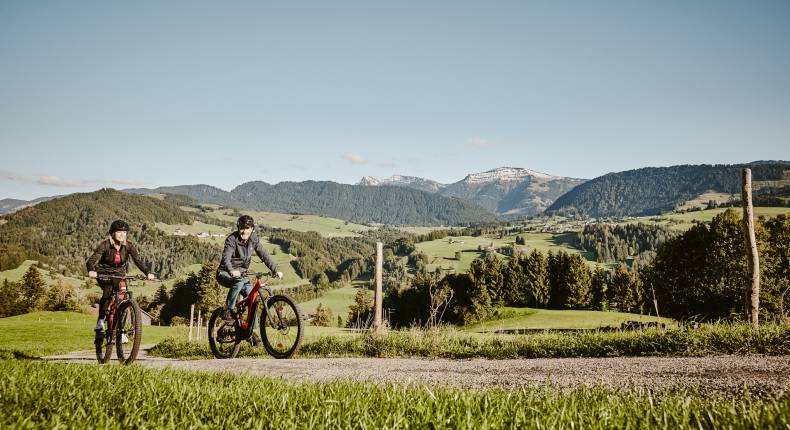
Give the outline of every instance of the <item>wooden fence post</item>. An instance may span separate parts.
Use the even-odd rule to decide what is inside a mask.
[[[200,310],[198,311],[197,324],[197,332],[196,337],[198,341],[201,340],[202,323],[202,319],[201,318],[202,314]]]
[[[189,326],[188,341],[191,342],[192,340],[193,321],[194,317],[194,304],[192,304],[190,308],[190,317]]]
[[[745,167],[742,172],[743,180],[742,198],[743,214],[743,229],[746,241],[745,241],[751,281],[749,294],[750,298],[749,314],[752,326],[756,329],[759,325],[759,297],[760,285],[759,258],[754,228],[754,222],[752,200],[751,173],[751,169]]]
[[[382,323],[382,306],[383,300],[382,295],[383,287],[382,289],[383,277],[383,246],[382,242],[377,242],[376,247],[375,285],[374,308],[374,318],[373,329],[377,330],[381,329]]]

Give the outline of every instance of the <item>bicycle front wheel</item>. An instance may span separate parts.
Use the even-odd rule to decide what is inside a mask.
[[[97,360],[100,364],[105,364],[109,362],[111,358],[112,354],[112,342],[110,342],[111,337],[105,329],[95,334],[94,345],[95,343],[95,349]]]
[[[116,319],[116,327],[115,340],[118,359],[122,364],[130,364],[136,359],[141,341],[142,333],[141,321],[142,317],[139,305],[133,300],[127,300],[121,304],[117,312]]]
[[[279,359],[290,358],[297,352],[302,340],[304,329],[304,325],[298,305],[292,298],[284,294],[279,294],[271,297],[267,302],[266,309],[261,313],[260,326],[261,337],[266,351],[272,356]]]
[[[226,322],[222,317],[223,311],[223,307],[219,307],[213,311],[209,321],[208,330],[208,337],[210,349],[215,357],[221,359],[235,358],[240,350],[241,342],[238,338],[236,324]]]

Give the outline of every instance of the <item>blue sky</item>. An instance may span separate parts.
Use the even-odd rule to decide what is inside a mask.
[[[29,198],[101,188],[206,183],[229,189],[248,180],[280,181],[321,180],[354,183],[364,176],[415,175],[449,183],[462,179],[464,175],[501,166],[524,167],[556,175],[590,178],[610,172],[649,166],[742,162],[763,159],[790,159],[790,1],[648,1],[356,2],[117,2],[3,1],[0,9],[0,198]]]

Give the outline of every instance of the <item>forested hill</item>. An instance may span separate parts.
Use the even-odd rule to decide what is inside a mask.
[[[546,213],[573,212],[596,218],[604,217],[637,216],[650,215],[674,209],[677,205],[694,198],[708,191],[740,195],[742,178],[741,169],[749,166],[752,170],[753,181],[785,181],[789,179],[785,172],[790,170],[790,162],[778,161],[731,165],[682,165],[669,167],[645,168],[609,174],[594,179],[579,185],[559,198],[547,209]]]
[[[466,225],[492,222],[496,220],[496,216],[477,205],[455,198],[446,197],[418,190],[393,186],[371,186],[349,185],[326,181],[284,182],[273,185],[258,181],[243,183],[229,192],[207,185],[161,187],[154,190],[135,189],[125,191],[139,193],[159,192],[185,195],[206,203],[214,203],[232,207],[274,212],[323,215],[363,223],[377,223],[399,225]]]
[[[198,242],[197,238],[171,236],[155,228],[155,221],[171,224],[192,222],[194,217],[170,202],[149,197],[129,194],[109,189],[104,189],[96,192],[75,194],[41,203],[3,217],[4,222],[0,227],[0,252],[3,256],[2,264],[8,266],[24,258],[38,259],[53,265],[57,271],[70,274],[84,274],[85,261],[99,241],[106,237],[109,225],[114,219],[124,219],[131,224],[130,239],[138,244],[143,258],[151,263],[153,271],[164,278],[173,275],[178,268],[189,264],[215,259],[219,252],[216,247]]]

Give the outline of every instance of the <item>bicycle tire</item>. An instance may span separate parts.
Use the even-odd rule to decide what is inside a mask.
[[[222,317],[223,311],[223,307],[219,307],[213,311],[209,321],[208,330],[208,337],[209,345],[213,355],[219,359],[230,359],[235,358],[238,354],[241,346],[241,342],[238,338],[237,333],[238,328],[233,323],[232,334],[227,330],[231,329],[228,323],[226,323]],[[232,336],[232,345],[229,340]]]
[[[290,296],[283,294],[277,294],[268,299],[266,308],[261,312],[259,328],[264,347],[271,356],[278,359],[291,358],[298,350],[301,344],[304,333],[304,324],[299,307]],[[273,312],[273,323],[277,325],[272,327],[267,316]],[[278,303],[283,307],[278,309]]]
[[[122,364],[130,364],[135,361],[139,350],[142,334],[141,310],[138,304],[133,300],[127,300],[121,304],[116,314],[116,325],[115,334],[116,351],[118,359]],[[128,339],[128,343],[124,343],[122,339],[125,333]]]

